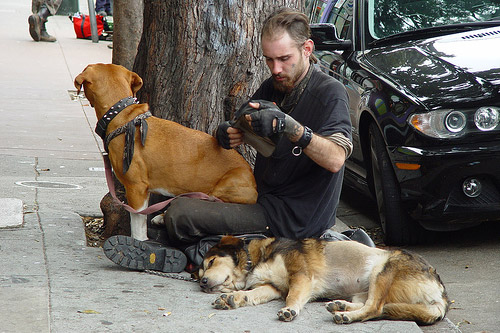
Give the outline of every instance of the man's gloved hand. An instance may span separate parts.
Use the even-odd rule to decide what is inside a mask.
[[[231,149],[229,135],[227,131],[230,126],[231,128],[231,124],[230,121],[226,121],[219,124],[219,125],[216,132],[216,138],[220,146],[226,149]]]
[[[259,100],[250,102],[255,103],[259,103],[258,111],[256,111],[250,114],[251,120],[251,125],[254,132],[260,136],[269,137],[274,134],[279,134],[284,133],[289,138],[296,135],[297,131],[301,126],[300,124],[291,117],[281,111],[274,103],[268,101]]]

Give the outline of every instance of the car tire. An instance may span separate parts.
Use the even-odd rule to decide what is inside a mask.
[[[400,188],[387,151],[385,142],[376,124],[372,122],[369,127],[370,152],[371,160],[372,187],[377,205],[379,218],[384,234],[384,242],[388,245],[408,245],[420,243],[424,238],[424,229],[414,221],[411,218],[407,212],[403,209],[400,192]]]

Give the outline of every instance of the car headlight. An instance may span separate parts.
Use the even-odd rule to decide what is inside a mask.
[[[457,111],[452,111],[445,116],[445,128],[449,131],[453,133],[457,133],[462,131],[465,128],[466,124],[466,117],[464,113]]]
[[[493,129],[498,126],[499,122],[499,108],[491,107],[480,107],[475,113],[474,118],[474,122],[477,128],[482,131],[489,131]]]
[[[442,139],[460,137],[470,133],[484,132],[496,130],[500,130],[500,107],[492,106],[485,106],[477,109],[461,110],[453,110],[449,109],[437,110],[424,113],[417,113],[410,116],[408,121],[411,126],[423,134],[430,137]]]

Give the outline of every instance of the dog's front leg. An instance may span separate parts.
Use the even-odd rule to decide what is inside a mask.
[[[141,241],[148,240],[147,231],[147,215],[143,214],[138,214],[130,212],[130,221],[131,237]],[[127,198],[128,203],[132,207],[137,211],[142,211],[148,207],[149,200],[149,196],[146,191],[138,191],[133,188],[126,188]]]
[[[131,238],[132,237],[138,240],[143,241],[148,239],[147,232],[147,216],[145,215],[130,213]]]
[[[147,215],[142,214],[130,213],[130,217],[131,237],[132,237],[138,240],[143,241],[148,239],[147,232]],[[136,210],[140,211],[148,207],[148,201],[146,201],[143,205],[143,206]]]
[[[149,203],[149,197],[148,188],[146,183],[140,179],[133,183],[127,182],[127,179],[122,179],[121,181],[125,187],[127,201],[129,206],[139,212],[147,208]],[[138,214],[130,212],[130,223],[131,237],[136,239],[140,241],[148,240],[147,231],[147,215],[143,214]]]
[[[298,273],[290,278],[289,286],[289,290],[288,294],[286,298],[286,307],[279,310],[278,314],[278,318],[282,321],[292,321],[299,313],[305,304],[310,300],[311,296],[311,291],[312,287],[310,278],[304,274]]]
[[[229,293],[222,294],[211,304],[217,309],[227,310],[230,309],[234,309],[245,306],[263,304],[275,299],[279,299],[281,296],[280,292],[272,286],[267,284],[255,288],[251,290],[237,291]]]

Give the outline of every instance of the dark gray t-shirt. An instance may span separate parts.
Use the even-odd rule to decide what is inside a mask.
[[[295,239],[320,236],[324,231],[334,225],[335,221],[336,210],[339,200],[342,184],[344,167],[337,173],[333,173],[318,165],[303,153],[299,156],[293,156],[292,151],[294,145],[284,136],[277,145],[273,154],[267,158],[257,153],[254,172],[259,194],[258,203],[263,206],[267,214],[269,227],[274,236]],[[298,102],[290,115],[301,124],[310,127],[314,133],[325,136],[335,133],[342,133],[351,140],[351,124],[348,109],[348,98],[345,88],[340,82],[316,69],[314,69],[309,82]],[[279,97],[274,88],[270,77],[261,85],[252,98],[273,101],[279,105]]]

